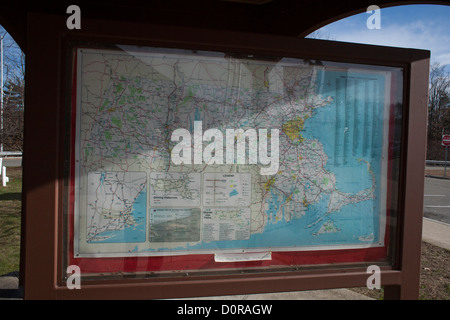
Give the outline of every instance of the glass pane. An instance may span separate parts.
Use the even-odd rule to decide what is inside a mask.
[[[176,275],[183,271],[263,269],[319,264],[382,261],[387,260],[392,242],[391,218],[395,215],[402,118],[402,71],[397,68],[275,57],[141,47],[118,46],[114,49],[75,48],[70,187],[68,210],[68,264],[76,264],[86,273],[150,272],[154,275]]]

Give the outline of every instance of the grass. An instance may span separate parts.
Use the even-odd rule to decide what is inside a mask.
[[[19,270],[20,256],[20,238],[22,171],[21,168],[8,168],[7,173],[10,180],[6,187],[0,186],[0,275]],[[419,298],[423,300],[450,300],[450,251],[422,241],[421,268]],[[353,290],[376,299],[383,299],[383,289],[377,290],[370,290],[366,288],[353,288]]]
[[[420,288],[419,293],[420,299],[427,300],[450,300],[450,251],[427,243],[422,243],[421,269]]]
[[[7,168],[7,176],[9,177],[9,181],[5,187],[0,185],[0,275],[19,270],[20,256],[21,208],[22,180],[22,172],[21,168]]]
[[[421,252],[421,269],[419,289],[419,300],[450,300],[450,251],[440,247],[422,241]],[[380,290],[370,290],[366,288],[352,288],[352,290],[370,297],[377,300],[382,300],[384,297],[384,292],[382,287]]]
[[[441,166],[437,167],[426,167],[425,171],[425,175],[433,176],[437,177],[441,177],[445,178],[450,179],[450,160],[447,169],[443,169],[445,168]]]

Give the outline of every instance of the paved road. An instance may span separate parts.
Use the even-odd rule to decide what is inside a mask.
[[[424,212],[424,217],[440,221],[445,223],[450,224],[450,179],[445,179],[431,178],[425,177]]]

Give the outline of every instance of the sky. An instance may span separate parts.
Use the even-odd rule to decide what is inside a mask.
[[[373,14],[364,12],[338,21],[319,29],[319,34],[329,40],[401,47],[412,48],[427,49],[431,51],[431,62],[438,62],[443,65],[447,65],[447,70],[450,70],[450,6],[438,5],[407,5],[381,9],[381,29],[368,29],[366,23],[367,19]],[[4,33],[4,29],[0,26],[0,35]]]
[[[447,66],[446,69],[450,71],[450,6],[436,5],[407,5],[380,9],[380,29],[368,29],[366,21],[373,13],[363,13],[348,17],[328,25],[318,30],[320,35],[330,40],[390,46],[410,48],[426,49],[431,51],[431,63],[436,62]]]

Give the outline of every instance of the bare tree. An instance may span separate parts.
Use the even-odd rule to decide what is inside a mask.
[[[443,155],[443,149],[441,145],[441,138],[443,133],[450,134],[450,114],[449,110],[450,104],[450,75],[444,66],[437,63],[432,63],[430,70],[429,95],[428,114],[428,142],[427,159],[440,159]]]
[[[306,38],[313,39],[328,40],[335,41],[336,39],[328,32],[321,30],[323,29],[319,29],[314,31],[305,37]]]
[[[4,144],[4,150],[11,151],[22,151],[23,147],[23,126],[24,104],[24,79],[16,77],[6,82],[4,90],[4,101],[3,124],[3,129],[2,140]]]
[[[23,116],[24,112],[25,64],[25,56],[16,43],[3,28],[0,28],[0,36],[3,40],[3,76],[4,80],[3,85],[4,94],[3,99],[3,109],[2,111],[3,129],[0,133],[1,144],[2,142],[5,151],[22,151],[23,139]]]
[[[430,71],[429,98],[428,133],[428,139],[438,139],[445,129],[442,125],[442,120],[443,112],[448,108],[450,92],[450,74],[445,70],[445,66],[443,66],[438,63],[432,63]]]

